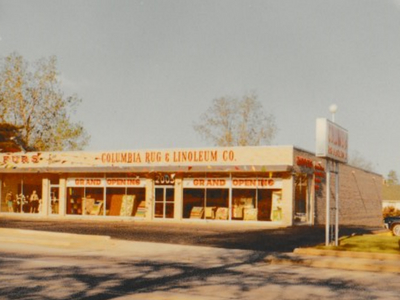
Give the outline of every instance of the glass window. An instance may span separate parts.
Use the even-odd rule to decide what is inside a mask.
[[[69,215],[82,215],[83,213],[83,208],[82,210],[83,204],[83,199],[85,196],[85,192],[83,187],[71,187],[67,188],[67,201],[66,214]]]
[[[104,195],[104,188],[98,188],[86,187],[88,188],[80,187],[67,187],[67,204],[66,215],[103,215]]]
[[[155,209],[154,214],[155,218],[174,218],[174,188],[170,187],[160,187],[160,186],[155,188]]]
[[[145,217],[145,213],[146,209],[145,204],[145,188],[129,188],[121,187],[117,188],[106,188],[106,216],[130,216]]]
[[[191,214],[192,211],[194,207],[198,207],[203,208],[205,203],[205,189],[184,189],[183,192],[183,218],[190,218]],[[202,214],[199,218],[203,218]]]
[[[229,220],[229,189],[207,189],[206,194],[206,202],[207,218],[221,220]]]
[[[272,201],[272,190],[266,189],[259,189],[258,192],[258,197],[257,206],[258,210],[257,215],[257,219],[260,221],[271,221]]]
[[[97,216],[132,216],[145,217],[146,210],[145,199],[146,199],[145,192],[144,181],[137,177],[131,178],[120,177],[122,174],[117,174],[120,176],[107,178],[101,177],[89,177],[67,178],[67,214],[71,214]]]
[[[42,209],[42,176],[35,174],[11,174],[2,179],[1,200],[1,212],[18,213],[39,213]]]
[[[307,201],[309,185],[308,184],[308,179],[307,174],[297,174],[295,182],[295,213],[294,220],[297,222],[302,223],[307,221]]]
[[[257,204],[256,200],[257,196],[257,189],[232,189],[232,220],[257,220]]]
[[[53,214],[59,214],[59,187],[58,185],[54,185],[50,187],[50,213]]]

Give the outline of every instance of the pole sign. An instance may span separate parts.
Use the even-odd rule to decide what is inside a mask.
[[[348,156],[348,134],[347,130],[336,124],[330,121],[325,118],[318,118],[316,124],[316,157],[322,157],[329,158],[335,161],[339,161],[347,164]]]

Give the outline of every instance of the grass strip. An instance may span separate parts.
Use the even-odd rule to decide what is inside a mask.
[[[400,254],[400,237],[393,236],[390,234],[384,233],[386,234],[371,234],[361,235],[347,236],[340,238],[339,242],[339,246],[330,246],[320,245],[315,248],[319,249],[332,250],[345,251],[366,252],[379,253]]]

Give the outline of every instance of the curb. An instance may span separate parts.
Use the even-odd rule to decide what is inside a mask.
[[[65,233],[60,232],[42,231],[36,230],[16,229],[4,228],[0,228],[0,236],[18,236],[33,237],[37,238],[41,237],[46,238],[53,238],[72,239],[95,240],[108,240],[112,238],[110,236],[96,235],[81,234]]]
[[[0,228],[0,243],[10,243],[25,244],[41,246],[47,246],[66,247],[80,244],[84,244],[88,245],[92,243],[101,244],[99,243],[110,241],[112,237],[108,236],[89,235],[83,234],[79,234],[65,233],[42,231],[32,230],[18,229]]]
[[[365,252],[343,251],[328,250],[324,250],[312,248],[295,248],[293,253],[301,255],[324,256],[332,257],[353,258],[369,259],[378,260],[389,260],[400,261],[400,253],[398,254],[379,253]]]
[[[322,250],[307,248],[300,248],[291,253],[284,254],[276,253],[268,255],[265,260],[267,263],[275,265],[291,265],[308,267],[323,268],[357,271],[382,272],[395,273],[400,273],[400,255],[394,254],[364,253],[366,252],[349,252],[329,250]]]

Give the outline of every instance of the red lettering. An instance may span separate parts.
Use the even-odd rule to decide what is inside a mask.
[[[75,179],[75,184],[78,185],[84,185],[84,179]]]
[[[231,151],[226,150],[224,151],[223,152],[223,160],[226,161],[234,161],[234,151],[230,150]]]
[[[301,157],[297,156],[299,157],[296,157],[296,164],[299,166],[303,166],[309,168],[313,168],[313,161],[309,159]]]

